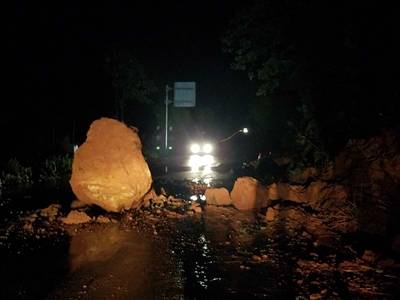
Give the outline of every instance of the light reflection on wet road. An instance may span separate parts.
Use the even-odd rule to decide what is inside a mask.
[[[69,257],[70,273],[65,279],[47,299],[182,299],[183,288],[181,280],[166,248],[158,245],[153,238],[133,230],[127,231],[116,225],[111,225],[106,227],[98,226],[89,231],[82,231],[72,237],[69,250]]]

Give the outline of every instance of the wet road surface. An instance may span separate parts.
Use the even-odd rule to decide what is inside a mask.
[[[197,215],[175,219],[160,217],[156,218],[150,214],[142,217],[143,226],[126,227],[119,224],[89,224],[77,227],[69,227],[64,234],[58,233],[46,238],[27,240],[23,238],[12,243],[17,248],[9,252],[3,249],[2,263],[3,284],[2,299],[191,299],[261,299],[282,296],[288,297],[291,293],[286,276],[280,278],[283,270],[278,270],[275,262],[253,264],[250,258],[255,248],[255,237],[252,232],[237,234],[244,228],[242,223],[251,224],[255,218],[250,214],[243,214],[232,209],[208,207],[201,216]],[[239,247],[243,253],[238,255]],[[25,244],[27,249],[20,248]]]
[[[41,220],[34,230],[22,228],[15,223],[0,231],[1,299],[307,299],[313,295],[314,299],[351,299],[349,288],[370,295],[356,299],[376,299],[380,295],[385,299],[395,299],[392,295],[398,295],[398,277],[396,273],[384,274],[381,270],[367,267],[357,257],[357,253],[344,249],[332,248],[328,251],[316,245],[312,238],[299,232],[290,237],[284,232],[277,231],[265,221],[265,216],[255,212],[243,212],[230,207],[203,206],[200,213],[189,213],[188,209],[148,208],[124,215],[111,216],[116,221],[105,224],[92,223],[80,225],[66,226]],[[191,195],[199,195],[204,187],[217,183],[226,175],[215,174],[198,174],[184,182],[162,181],[157,183],[166,188],[173,195],[188,200]],[[223,184],[230,189],[228,181]]]

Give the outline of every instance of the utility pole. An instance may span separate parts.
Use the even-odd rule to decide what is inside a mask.
[[[168,122],[168,105],[170,104],[169,99],[169,91],[173,89],[166,85],[166,90],[165,88],[166,93],[165,104],[165,151],[167,154],[168,150],[168,129],[169,131]]]

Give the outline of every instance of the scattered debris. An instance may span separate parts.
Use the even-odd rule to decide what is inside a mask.
[[[62,205],[56,204],[52,204],[46,208],[40,210],[40,216],[44,217],[49,219],[50,222],[52,222],[56,219],[60,212],[61,206]]]

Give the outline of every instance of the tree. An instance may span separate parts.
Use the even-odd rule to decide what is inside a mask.
[[[148,79],[143,67],[133,55],[127,51],[118,50],[113,52],[110,56],[107,57],[107,62],[112,78],[112,84],[114,88],[115,96],[115,111],[116,117],[122,121],[126,121],[127,110],[131,109],[132,106],[155,105],[156,103],[154,95],[157,91],[155,84],[150,80]]]
[[[389,113],[399,89],[392,81],[386,90],[391,90],[390,97],[377,99],[380,82],[374,72],[381,71],[385,77],[393,72],[389,65],[381,66],[376,58],[388,51],[379,48],[379,43],[383,42],[393,46],[391,42],[393,30],[389,21],[381,20],[379,6],[375,3],[366,3],[361,8],[357,3],[337,2],[260,0],[253,3],[233,21],[223,40],[224,50],[233,56],[233,69],[247,72],[249,79],[255,81],[258,87],[257,96],[252,104],[252,118],[256,125],[259,140],[264,142],[264,147],[273,147],[283,152],[291,153],[307,164],[315,164],[334,154],[352,137],[371,134],[376,129],[387,125],[379,113],[385,114],[387,120],[393,120]],[[398,62],[397,56],[391,57]],[[372,19],[378,20],[371,24]]]

